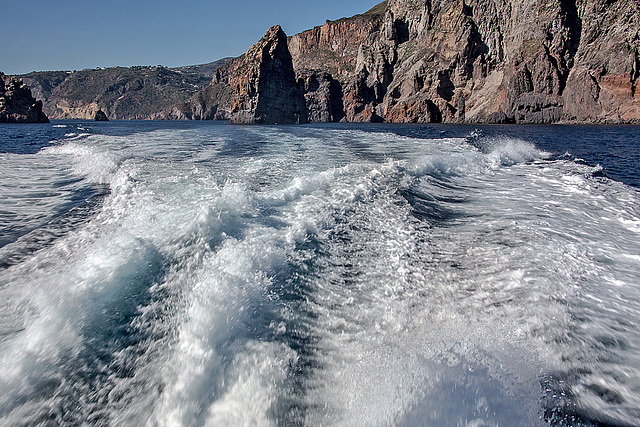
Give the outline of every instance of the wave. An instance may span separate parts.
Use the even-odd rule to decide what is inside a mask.
[[[40,152],[42,158],[55,159],[83,182],[108,185],[109,190],[83,222],[76,223],[48,245],[0,270],[0,363],[0,421],[10,424],[66,423],[184,425],[350,425],[563,424],[632,423],[638,420],[635,381],[640,377],[634,324],[637,319],[638,195],[633,189],[599,176],[596,168],[554,156],[519,138],[498,137],[419,139],[383,132],[305,127],[228,127],[219,126],[202,131],[152,131],[119,136],[96,135],[61,142]],[[232,147],[239,143],[245,147],[234,157]]]

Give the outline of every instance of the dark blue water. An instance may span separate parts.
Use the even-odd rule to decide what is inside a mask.
[[[527,125],[523,126],[505,125],[482,126],[478,125],[438,125],[316,124],[309,127],[340,129],[362,129],[374,132],[390,132],[403,136],[426,139],[447,137],[466,138],[488,138],[506,136],[520,139],[533,143],[539,148],[558,156],[566,155],[571,158],[591,166],[602,166],[602,175],[635,187],[640,187],[640,126],[626,125]],[[61,121],[55,120],[50,124],[0,124],[0,152],[22,154],[35,153],[42,148],[56,143],[71,132],[84,133],[96,133],[114,136],[124,136],[139,132],[147,132],[160,129],[186,130],[200,127],[221,125],[221,122],[187,122],[121,121],[101,122],[79,121]],[[256,136],[248,132],[243,135],[242,127],[237,127],[235,131],[234,146],[229,148],[233,154],[239,150],[255,150],[258,146],[252,143],[259,142]],[[55,126],[66,125],[62,129]]]

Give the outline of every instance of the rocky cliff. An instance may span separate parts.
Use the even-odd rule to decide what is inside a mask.
[[[287,38],[280,26],[276,25],[268,30],[264,37],[249,49],[240,63],[236,66],[230,79],[230,84],[232,92],[230,120],[235,123],[304,123],[308,122],[305,102],[297,85],[291,57],[287,43]]]
[[[361,56],[357,69],[368,74],[377,66],[375,56],[384,56],[391,66],[391,76],[381,103],[371,100],[386,120],[395,122],[440,121],[543,123],[563,121],[601,121],[606,122],[635,121],[639,119],[640,98],[636,94],[640,45],[639,7],[637,2],[620,0],[529,0],[507,1],[469,0],[409,1],[389,0],[383,29],[372,41],[374,54]]]
[[[6,76],[0,71],[0,122],[7,123],[49,123],[47,116],[42,111],[43,106],[42,101],[37,100],[33,97],[30,88],[19,79]]]
[[[425,23],[410,29],[408,42],[397,43],[396,51],[401,52],[414,40],[435,48],[401,59],[399,72],[388,89],[384,105],[385,112],[399,112],[394,121],[417,121],[419,117],[403,113],[404,107],[411,105],[411,95],[422,94],[434,103],[443,121],[541,123],[564,121],[600,121],[613,122],[638,120],[639,100],[635,95],[638,73],[638,54],[640,50],[638,3],[634,1],[570,0],[497,2],[484,0],[446,1],[425,5],[420,16],[412,16],[404,1],[390,1],[386,23],[396,27],[419,21]],[[426,84],[412,94],[394,91],[424,77]],[[385,43],[394,38],[386,36]],[[411,69],[419,70],[413,75]]]
[[[640,7],[638,1],[624,0],[388,0],[361,15],[332,21],[291,37],[288,44],[299,87],[305,99],[306,113],[310,121],[389,122],[469,122],[473,123],[640,122],[640,94],[637,90],[640,72]],[[220,76],[209,88],[195,96],[176,118],[230,118],[231,97],[243,96],[255,88],[232,86],[228,77]],[[243,60],[228,62],[227,76],[231,76]],[[218,115],[197,113],[211,110],[214,105]]]
[[[329,22],[293,36],[283,43],[284,33],[270,33],[246,54],[211,68],[208,75],[193,75],[195,68],[132,67],[78,72],[35,73],[23,77],[37,96],[44,100],[44,111],[52,118],[91,118],[99,108],[111,118],[137,118],[205,120],[228,119],[245,122],[291,122],[291,115],[312,121],[389,122],[540,123],[570,122],[609,123],[640,123],[640,3],[636,0],[387,0],[361,15]],[[279,118],[265,118],[278,112]]]

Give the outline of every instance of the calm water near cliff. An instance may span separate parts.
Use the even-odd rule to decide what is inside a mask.
[[[213,122],[56,122],[46,125],[0,125],[0,425],[172,425],[481,426],[550,425],[563,426],[640,425],[640,126],[427,126],[365,125],[237,126]]]

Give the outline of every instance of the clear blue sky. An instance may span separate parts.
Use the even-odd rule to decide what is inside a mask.
[[[332,20],[365,12],[380,1],[374,0],[299,0],[295,1],[217,0],[156,1],[144,0],[108,0],[98,1],[76,0],[39,1],[31,0],[7,0],[2,7],[2,22],[0,26],[0,70],[7,74],[21,74],[33,71],[56,70],[79,70],[87,68],[140,65],[153,65],[176,66],[206,63],[229,56],[237,56],[243,53],[264,34],[271,25],[280,24],[289,36],[324,23],[326,19]]]

